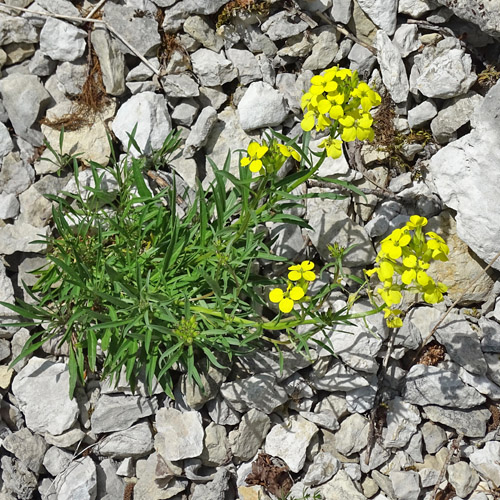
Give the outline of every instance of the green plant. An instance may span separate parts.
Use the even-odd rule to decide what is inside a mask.
[[[307,487],[304,487],[301,497],[295,497],[294,495],[288,494],[282,497],[282,500],[325,500],[323,495],[322,494],[319,490],[315,490],[314,492],[309,492],[307,491]]]
[[[251,143],[245,155],[241,156],[238,178],[229,171],[231,154],[220,169],[210,160],[214,180],[206,189],[198,182],[194,198],[183,215],[176,209],[180,195],[174,181],[173,185],[155,194],[147,183],[149,169],[163,167],[179,143],[177,135],[172,133],[166,139],[162,148],[150,158],[129,155],[119,163],[113,153],[108,167],[90,162],[92,185],[81,185],[76,157],[71,158],[77,193],[64,192],[56,196],[46,195],[53,203],[53,234],[47,237],[49,265],[37,271],[40,277],[33,287],[25,287],[33,303],[19,299],[17,305],[3,304],[27,320],[16,324],[32,328],[32,335],[13,364],[37,350],[42,344],[53,338],[69,347],[70,395],[78,382],[84,383],[89,370],[117,381],[123,369],[132,390],[143,373],[150,390],[155,377],[168,394],[173,398],[174,372],[180,368],[201,385],[200,371],[211,364],[222,369],[236,355],[249,352],[267,342],[280,351],[287,345],[309,355],[309,342],[315,342],[333,352],[327,342],[312,336],[327,327],[379,312],[382,307],[354,315],[348,311],[356,296],[343,309],[324,308],[331,291],[343,287],[342,257],[349,249],[332,246],[333,263],[326,263],[320,270],[310,261],[292,265],[269,250],[270,243],[261,227],[270,222],[287,223],[309,227],[303,219],[290,213],[305,198],[343,198],[333,193],[292,194],[297,187],[315,176],[329,152],[313,153],[309,150],[310,132],[305,130],[300,142],[271,130],[262,144]],[[289,269],[288,280],[261,275],[258,262],[281,262]],[[305,296],[310,282],[331,266],[336,278],[313,295]],[[377,99],[360,84],[356,87],[372,96],[364,104],[362,95],[346,101],[346,115],[353,112],[356,102],[364,109]],[[353,122],[334,129],[348,140],[357,125]],[[264,290],[266,286],[274,287],[269,298],[280,305],[278,314],[272,311]],[[278,175],[285,161],[295,162],[291,172],[284,176]],[[129,148],[140,149],[134,139],[135,129],[130,136]],[[342,181],[330,180],[361,194],[358,189]],[[298,325],[310,325],[307,333],[298,333]],[[363,289],[367,281],[352,277]],[[286,292],[278,287],[286,283]]]

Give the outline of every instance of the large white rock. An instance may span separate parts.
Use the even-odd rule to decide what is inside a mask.
[[[433,46],[426,46],[421,54],[415,56],[412,72],[415,89],[421,92],[424,96],[444,99],[458,96],[466,93],[474,83],[477,77],[472,71],[472,60],[470,55],[465,53],[456,39],[448,37]]]
[[[475,451],[469,456],[470,463],[481,475],[489,480],[496,485],[500,484],[500,466],[499,462],[500,452],[500,442],[496,441],[486,442],[483,448]]]
[[[380,65],[383,83],[387,88],[391,96],[395,103],[402,103],[406,101],[409,90],[409,83],[405,68],[400,51],[391,41],[384,31],[378,30],[376,35],[374,44],[377,49],[377,58]]]
[[[56,494],[58,500],[95,500],[97,492],[97,475],[96,466],[91,457],[85,457],[77,460],[59,474],[54,481],[54,487]]]
[[[86,31],[78,28],[66,22],[53,18],[49,17],[45,23],[40,34],[40,50],[52,59],[60,61],[73,61],[84,54],[86,44],[85,39],[87,35]]]
[[[234,79],[239,75],[232,62],[225,57],[223,53],[216,53],[211,50],[205,48],[201,48],[191,54],[191,60],[194,72],[199,78],[202,85],[210,87],[226,84]]]
[[[439,195],[446,206],[456,211],[457,234],[480,258],[489,263],[500,250],[500,206],[498,202],[498,187],[500,183],[500,171],[497,167],[500,162],[500,151],[498,147],[500,140],[500,127],[498,123],[498,116],[500,112],[500,83],[497,83],[488,93],[481,104],[475,111],[470,121],[474,128],[472,132],[449,144],[436,153],[429,162],[429,168]],[[500,260],[496,260],[492,267],[500,270]]]
[[[374,23],[376,25],[388,35],[393,35],[395,31],[396,27],[398,4],[398,0],[358,0],[358,3],[361,8],[370,18]]]
[[[242,129],[248,131],[263,127],[272,127],[281,124],[288,114],[288,110],[285,98],[276,90],[270,85],[264,82],[252,82],[238,105],[238,113]]]
[[[300,472],[304,466],[307,448],[311,440],[319,430],[317,426],[300,416],[293,416],[286,419],[284,423],[275,425],[268,434],[265,443],[265,452],[273,456],[277,456],[283,459],[292,472]]]
[[[32,128],[47,107],[51,99],[50,95],[44,87],[37,76],[26,74],[12,74],[2,78],[0,82],[0,93],[9,118],[16,134],[34,145],[41,145],[43,142],[43,137],[40,132]]]
[[[129,142],[129,136],[137,124],[135,139],[143,155],[150,154],[153,150],[161,148],[162,144],[172,128],[170,116],[168,112],[165,98],[159,94],[148,91],[133,96],[120,107],[112,124],[112,129],[126,150]],[[130,153],[134,156],[141,154],[131,145]]]
[[[161,408],[156,415],[156,425],[158,433],[155,437],[155,443],[157,451],[164,459],[173,461],[197,457],[203,452],[203,446],[204,430],[202,424],[201,414],[195,411],[185,412],[181,412],[173,408]]]
[[[500,40],[500,0],[490,0],[486,1],[476,0],[455,0],[451,2],[448,0],[433,0],[450,9],[456,16],[479,26],[482,32],[486,33]]]
[[[25,417],[26,425],[31,431],[39,433],[48,432],[55,435],[60,434],[72,427],[76,421],[79,413],[78,405],[75,399],[69,400],[69,371],[66,365],[62,363],[56,363],[34,356],[15,378],[12,384],[12,390]]]

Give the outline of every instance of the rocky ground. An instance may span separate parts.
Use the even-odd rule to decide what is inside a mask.
[[[65,0],[4,0],[0,7],[0,300],[12,303],[22,292],[21,282],[34,283],[29,271],[43,263],[44,244],[28,244],[50,230],[51,204],[42,195],[64,190],[69,175],[56,175],[59,166],[39,159],[51,155],[42,145],[45,138],[58,150],[59,126],[66,125],[64,152],[82,152],[82,159],[105,163],[110,153],[106,130],[126,149],[127,135],[138,121],[136,140],[146,154],[159,147],[172,127],[182,131],[183,151],[171,164],[191,186],[206,170],[206,155],[221,165],[229,149],[245,148],[269,126],[292,137],[300,132],[300,98],[312,75],[334,64],[355,69],[383,95],[375,144],[351,148],[348,155],[324,162],[319,175],[354,182],[367,196],[350,196],[342,201],[309,199],[302,213],[315,232],[284,225],[269,227],[278,237],[273,250],[293,260],[298,255],[328,257],[327,244],[358,245],[344,263],[354,272],[372,265],[379,240],[415,214],[427,217],[433,229],[447,237],[451,260],[432,270],[450,289],[445,303],[432,307],[417,304],[394,335],[377,315],[341,331],[328,332],[338,357],[319,351],[315,363],[288,351],[281,374],[277,354],[269,351],[241,358],[231,370],[204,373],[205,394],[180,374],[174,402],[158,388],[152,396],[140,389],[134,396],[124,384],[114,388],[94,378],[70,400],[64,354],[46,347],[12,369],[8,367],[30,334],[26,328],[6,327],[12,312],[0,307],[0,452],[2,469],[0,499],[122,499],[159,499],[192,500],[268,499],[293,482],[292,495],[301,500],[304,491],[317,492],[325,499],[488,500],[500,498],[500,287],[498,283],[500,240],[500,83],[500,2],[496,0],[297,0],[263,2],[250,0],[143,0],[72,2]],[[92,102],[99,111],[89,124],[84,105]],[[431,339],[432,327],[451,306],[451,311]],[[369,303],[360,301],[353,310],[367,310]],[[337,296],[335,305],[344,306],[348,297]],[[308,190],[329,190],[322,185],[309,185]],[[106,22],[81,22],[87,16]],[[414,359],[418,350],[430,339],[430,344]]]

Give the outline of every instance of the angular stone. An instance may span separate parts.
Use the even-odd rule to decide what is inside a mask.
[[[165,94],[169,97],[181,98],[190,97],[195,97],[199,95],[199,86],[191,77],[185,74],[176,75],[172,74],[173,75],[168,75],[162,78],[162,84]]]
[[[376,25],[388,35],[393,35],[396,28],[398,5],[398,0],[385,0],[381,1],[371,0],[358,0],[359,5],[363,11],[367,14],[374,23]]]
[[[230,459],[230,445],[225,427],[211,422],[205,429],[205,435],[203,445],[203,450],[200,456],[200,458],[203,464],[210,467],[216,467],[227,463]]]
[[[414,24],[403,24],[399,26],[394,34],[393,43],[399,50],[402,58],[407,57],[411,53],[415,51],[419,48],[420,44],[418,38],[418,26]]]
[[[154,451],[147,459],[137,460],[136,469],[137,482],[134,488],[133,495],[134,500],[162,500],[171,498],[185,490],[188,484],[187,480],[175,478],[171,480],[168,476],[164,479],[158,479],[158,471],[165,468],[163,459]]]
[[[500,5],[497,0],[493,0],[484,3],[478,0],[458,0],[453,2],[449,2],[445,0],[434,0],[439,4],[447,7],[458,17],[478,26],[480,30],[496,38],[500,38],[500,16],[499,11]]]
[[[79,159],[87,163],[91,161],[104,165],[108,163],[111,151],[108,139],[108,121],[113,118],[116,106],[113,102],[94,115],[92,122],[77,129],[64,132],[63,154],[70,154],[81,153]],[[66,101],[55,106],[47,111],[47,118],[54,120],[72,112],[72,102]],[[42,131],[49,143],[58,151],[59,145],[60,131],[47,125],[42,125]]]
[[[486,399],[474,389],[466,385],[460,380],[450,371],[444,370],[438,367],[417,364],[413,366],[407,374],[404,392],[404,397],[405,401],[422,406],[423,405],[436,405],[466,409],[481,405]]]
[[[69,400],[69,372],[67,366],[62,363],[56,363],[33,356],[15,378],[12,384],[12,390],[26,419],[26,426],[31,430],[38,433],[49,432],[53,434],[60,434],[71,427],[76,421],[79,412],[76,400]],[[44,406],[44,411],[40,411],[41,402]]]
[[[146,421],[135,425],[123,431],[116,432],[111,434],[98,443],[94,449],[96,453],[106,457],[110,457],[116,459],[122,459],[128,457],[138,458],[149,454],[153,449],[153,438],[150,426]]]
[[[72,500],[76,499],[87,500],[91,500],[95,498],[97,490],[97,477],[96,466],[93,460],[89,457],[85,457],[80,459],[75,460],[72,465],[58,475],[54,481],[54,486],[58,500]]]
[[[14,43],[35,43],[39,41],[38,33],[34,26],[27,20],[22,17],[18,16],[17,17],[6,14],[2,12],[0,15],[0,46],[3,46]]]
[[[338,451],[344,455],[348,456],[357,453],[367,446],[368,442],[369,424],[367,419],[358,414],[353,414],[345,419],[341,424],[340,428],[335,435]]]
[[[438,112],[437,107],[432,100],[427,100],[414,107],[408,111],[408,123],[411,129],[421,127],[425,125],[436,116]]]
[[[114,461],[109,459],[105,459],[96,466],[97,478],[97,498],[101,498],[103,500],[111,500],[114,498],[123,498],[124,494],[125,486],[124,480],[117,475],[117,470],[118,464]]]
[[[274,425],[266,438],[265,445],[265,452],[273,456],[277,456],[284,460],[292,472],[300,472],[304,465],[306,458],[306,452],[309,444],[318,431],[318,427],[299,416],[293,416],[286,419],[283,424]]]
[[[112,129],[115,134],[122,143],[125,150],[129,142],[129,135],[137,124],[135,139],[143,154],[150,154],[152,151],[160,149],[165,139],[171,130],[171,120],[167,109],[165,97],[151,92],[144,92],[133,96],[121,105],[112,124]],[[132,146],[130,152],[134,157],[140,153]]]
[[[33,498],[33,494],[37,486],[37,477],[21,462],[8,456],[3,456],[0,461],[1,464],[3,485],[2,490],[2,495],[6,490],[15,494],[15,497],[10,495],[5,497],[6,500],[29,500]]]
[[[202,85],[210,87],[221,85],[233,81],[237,76],[237,72],[230,60],[226,59],[223,53],[216,53],[208,49],[201,48],[191,54],[191,61],[193,66],[193,70],[198,77]]]
[[[365,328],[363,324],[357,325],[341,325],[327,330],[317,338],[325,342],[346,365],[356,370],[371,373],[376,373],[378,369],[378,364],[376,360],[376,356],[382,345],[382,340],[372,335],[370,331]],[[319,351],[320,356],[329,355],[325,348]],[[325,333],[330,341],[326,340]]]
[[[345,266],[360,267],[368,265],[374,261],[376,256],[371,240],[368,236],[364,228],[352,221],[341,208],[338,207],[338,201],[326,199],[313,198],[307,200],[307,213],[306,217],[313,231],[306,229],[305,231],[321,257],[327,260],[331,257],[327,246],[336,243],[345,248],[354,244],[358,245],[346,255],[343,261]]]
[[[155,437],[155,442],[158,453],[165,459],[173,461],[177,460],[181,460],[185,458],[197,457],[203,452],[203,440],[204,432],[200,413],[195,411],[185,412],[181,412],[172,408],[161,408],[156,414],[156,420],[157,434]]]
[[[119,431],[127,429],[139,419],[156,413],[158,406],[156,398],[146,398],[139,396],[113,395],[101,395],[97,402],[91,417],[91,423],[92,431],[97,434],[105,432]]]
[[[448,286],[447,296],[453,301],[459,300],[458,305],[475,304],[486,300],[491,291],[495,281],[488,273],[483,272],[486,264],[481,262],[457,233],[457,224],[448,210],[443,210],[438,216],[431,218],[426,229],[437,233],[445,240],[450,250],[447,262],[433,261],[428,272],[435,279],[444,283]],[[477,364],[469,357],[467,364]]]
[[[217,120],[217,113],[215,109],[211,107],[205,107],[201,112],[198,118],[185,142],[183,157],[190,158],[201,148],[206,144],[209,135]]]
[[[40,132],[32,128],[50,103],[51,98],[49,93],[45,89],[37,76],[25,74],[13,74],[2,78],[0,82],[0,93],[2,97],[3,103],[16,133],[18,135],[32,144],[38,146],[42,144],[43,138]]]
[[[286,117],[288,113],[286,102],[282,95],[269,84],[262,82],[252,82],[238,105],[238,114],[242,130],[248,131],[264,127],[273,127],[282,123]]]
[[[469,466],[466,462],[461,461],[457,463],[448,465],[447,469],[449,482],[455,489],[457,495],[462,498],[465,498],[472,493],[479,482],[480,478],[476,471]]]
[[[476,81],[476,75],[471,71],[472,63],[471,56],[465,53],[463,49],[456,43],[454,39],[446,38],[434,46],[426,46],[421,54],[415,56],[415,65],[411,72],[417,71],[416,87],[424,96],[445,99],[465,94]]]
[[[500,442],[496,441],[486,442],[483,448],[475,451],[469,456],[470,463],[481,475],[496,485],[500,484],[500,466],[499,462],[500,450]]]
[[[421,490],[419,482],[419,476],[417,472],[411,471],[392,471],[390,474],[390,478],[393,486],[394,492],[397,498],[403,500],[418,500]]]
[[[359,492],[352,480],[344,470],[339,470],[332,480],[323,485],[321,490],[323,496],[329,500],[366,500],[366,498],[363,494]]]
[[[437,340],[445,346],[447,352],[453,361],[464,367],[468,371],[473,374],[484,375],[487,370],[487,365],[481,350],[481,345],[477,335],[463,315],[453,312],[443,321],[436,331],[435,336]]]
[[[344,24],[348,24],[351,18],[353,9],[353,0],[337,0],[332,8],[330,15],[335,22]]]
[[[238,411],[243,412],[251,408],[255,408],[267,414],[271,413],[279,406],[288,400],[288,396],[285,390],[277,384],[275,376],[271,374],[258,374],[248,378],[225,383],[221,387],[221,394],[232,407]]]
[[[387,414],[387,432],[384,441],[385,447],[400,448],[405,446],[409,441],[412,435],[417,431],[417,427],[421,420],[419,411],[416,407],[405,402],[399,398],[395,398],[389,402],[389,408]]]
[[[116,43],[104,28],[100,28],[98,24],[92,33],[92,45],[99,59],[100,66],[102,73],[103,82],[107,93],[114,96],[122,95],[125,91],[125,65],[123,53],[118,48]]]
[[[71,453],[55,446],[53,446],[48,449],[43,457],[43,465],[48,472],[54,477],[66,469],[68,465],[72,462],[73,458],[73,453]]]
[[[210,400],[207,404],[207,410],[210,417],[215,423],[222,425],[235,425],[239,423],[240,419],[240,413],[233,409],[219,393],[215,399]]]
[[[8,130],[6,126],[2,123],[0,123],[0,160],[6,155],[11,152],[14,146]]]
[[[126,39],[142,56],[150,56],[155,54],[161,42],[160,36],[158,32],[158,24],[153,16],[137,16],[135,8],[117,4],[110,2],[106,2],[103,7],[103,18],[106,22]],[[117,39],[114,40],[120,50],[125,54],[133,54],[132,50]]]
[[[40,34],[40,50],[52,59],[59,61],[73,61],[83,55],[86,45],[85,39],[87,35],[86,31],[78,28],[73,25],[58,19],[48,17]]]
[[[190,16],[185,21],[183,25],[183,30],[204,46],[205,48],[210,49],[217,53],[220,51],[224,44],[224,39],[216,33],[204,19],[200,16]]]
[[[230,483],[231,475],[228,469],[221,467],[217,471],[212,481],[208,483],[195,485],[191,500],[224,500],[230,493]]]
[[[262,31],[273,41],[285,39],[298,34],[304,31],[308,28],[308,24],[297,16],[295,19],[285,10],[281,10],[267,19],[261,26]]]
[[[492,414],[486,409],[476,410],[463,410],[444,408],[437,406],[425,406],[424,410],[428,419],[434,422],[438,422],[448,426],[454,429],[458,432],[462,432],[465,436],[472,437],[484,437],[486,433],[486,424]]]
[[[387,88],[392,98],[395,103],[403,103],[407,100],[409,89],[409,83],[404,64],[399,50],[391,41],[384,31],[378,30],[374,42],[377,49],[377,58],[380,65],[383,83]]]
[[[54,73],[56,66],[56,62],[46,55],[39,50],[37,50],[31,59],[28,66],[29,72],[38,76],[48,76]]]
[[[439,426],[429,421],[424,423],[421,430],[422,430],[423,440],[424,440],[426,449],[429,454],[434,454],[441,448],[445,445],[448,439],[446,434],[444,430]]]
[[[328,481],[339,471],[340,465],[340,461],[330,453],[326,452],[319,452],[314,458],[313,462],[309,467],[303,481],[306,486],[316,486]]]
[[[207,15],[213,14],[219,10],[226,2],[225,0],[184,0],[183,4],[184,4],[183,8],[187,9],[187,12],[196,14]]]
[[[328,67],[332,62],[336,55],[338,50],[337,39],[337,33],[334,27],[327,26],[323,26],[315,30],[311,38],[313,43],[311,54],[306,59],[302,65],[302,70],[322,70]]]
[[[29,469],[37,475],[42,471],[42,463],[48,446],[47,444],[40,435],[33,435],[26,427],[5,437],[3,441],[3,447],[14,455],[18,459]]]
[[[78,95],[82,92],[84,83],[85,83],[87,76],[87,65],[83,58],[81,58],[73,62],[63,62],[57,66],[56,73],[59,89],[67,95],[74,96]]]
[[[243,415],[241,422],[237,430],[234,430],[229,433],[229,441],[233,457],[243,462],[251,460],[256,454],[271,426],[271,420],[266,414],[256,409],[252,409]]]
[[[318,371],[313,371],[309,379],[311,386],[317,390],[336,391],[349,391],[357,388],[369,386],[369,382],[363,377],[353,370],[345,366],[342,362],[338,361],[333,364],[329,369]]]
[[[7,193],[0,193],[0,219],[4,220],[9,219],[16,217],[19,213],[20,209],[20,205],[16,195]]]
[[[437,8],[436,0],[400,0],[398,7],[398,13],[406,14],[413,18],[418,19],[422,17],[426,13],[432,10]]]
[[[475,108],[482,102],[483,97],[472,91],[464,95],[455,98],[445,105],[437,115],[431,122],[431,130],[438,143],[443,144],[450,142],[456,138],[456,131],[468,122]]]
[[[500,93],[500,84],[498,83],[490,89],[470,120],[475,129],[469,134],[446,146],[430,159],[429,167],[439,194],[445,204],[456,211],[457,234],[478,256],[487,262],[491,261],[500,249],[497,236],[497,227],[494,222],[499,212],[491,200],[495,199],[494,189],[499,176],[494,167],[500,155],[496,147],[500,133],[495,117],[498,112],[498,97]],[[467,182],[465,183],[459,173],[467,172]],[[496,269],[500,269],[500,265],[497,260],[491,265]]]
[[[242,85],[247,85],[262,78],[262,74],[258,60],[250,51],[239,49],[231,48],[226,50],[227,57],[232,63],[237,70],[239,80]]]

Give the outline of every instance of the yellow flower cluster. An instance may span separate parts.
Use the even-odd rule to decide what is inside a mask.
[[[262,145],[255,141],[252,141],[247,148],[247,156],[242,158],[240,164],[244,167],[248,166],[251,172],[258,173],[264,168],[269,172],[277,171],[290,156],[300,163],[301,157],[297,150],[290,146],[278,143],[276,140],[272,139],[268,142],[264,140]]]
[[[437,282],[427,274],[426,270],[430,267],[430,260],[437,260],[446,261],[449,249],[444,240],[434,232],[423,233],[423,228],[428,222],[426,218],[414,214],[403,228],[396,229],[381,242],[381,249],[376,259],[378,264],[374,269],[365,272],[369,277],[376,273],[383,286],[378,288],[377,291],[387,306],[384,310],[385,316],[388,326],[394,328],[402,326],[401,311],[390,307],[399,304],[402,300],[402,291],[408,291],[422,294],[424,301],[431,305],[442,301],[447,288],[443,283]],[[399,275],[400,279],[396,279]]]
[[[269,296],[269,300],[274,303],[278,303],[279,310],[284,313],[290,313],[295,305],[295,302],[299,302],[303,300],[308,288],[310,282],[314,281],[316,279],[316,275],[313,270],[314,268],[314,263],[310,261],[303,261],[301,264],[289,266],[288,283],[285,293],[280,288],[276,288],[270,291]]]
[[[356,139],[363,140],[373,140],[374,132],[372,127],[373,119],[370,110],[381,103],[381,97],[364,82],[359,82],[357,72],[335,66],[324,71],[322,75],[316,75],[311,78],[311,87],[301,98],[301,106],[304,111],[304,116],[300,125],[305,132],[314,129],[319,132],[329,128],[330,136],[318,145],[326,149],[327,155],[333,158],[341,157],[341,147],[342,141],[348,142]]]

